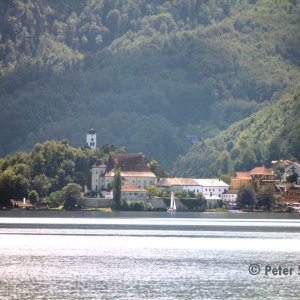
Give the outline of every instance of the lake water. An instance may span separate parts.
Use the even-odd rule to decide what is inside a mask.
[[[178,214],[171,216],[164,213],[71,213],[27,212],[0,212],[0,299],[7,299],[300,299],[300,220],[298,215],[278,215],[262,214]]]

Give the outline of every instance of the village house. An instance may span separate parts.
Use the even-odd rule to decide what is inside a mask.
[[[157,180],[156,187],[161,191],[174,191],[172,192],[181,191],[193,192],[196,194],[200,192],[202,192],[202,188],[198,183],[196,179],[190,178],[161,178]]]
[[[129,185],[122,185],[121,188],[121,196],[123,200],[144,200],[148,198],[147,190],[143,188],[138,188],[128,184]]]
[[[216,196],[220,198],[221,201],[221,197],[224,192],[229,189],[229,185],[220,179],[216,178],[212,178],[214,179],[196,179],[197,183],[202,187],[202,190],[200,191],[205,197],[210,196]]]
[[[286,166],[284,170],[283,181],[286,181],[287,177],[295,173],[299,175],[300,177],[300,164],[296,162],[292,162],[287,166]]]
[[[217,178],[213,178],[215,179],[197,179],[198,184],[202,187],[202,191],[201,191],[205,198],[207,202],[207,207],[210,208],[214,208],[219,207],[222,201],[222,194],[228,190],[230,186],[223,181]]]
[[[298,184],[283,183],[279,183],[274,185],[275,190],[275,194],[281,198],[281,202],[289,204],[294,204],[292,203],[300,202],[300,182],[298,182]]]
[[[252,178],[250,172],[235,172],[233,177],[231,177],[231,189],[238,189],[243,186],[247,186],[251,184],[252,180]]]
[[[156,185],[156,175],[152,172],[151,172],[146,163],[143,156],[140,154],[112,154],[109,158],[107,165],[106,165],[101,162],[96,163],[92,168],[92,174],[91,185],[92,191],[96,191],[108,189],[113,183],[116,168],[118,168],[120,172],[122,180],[124,185],[130,185],[136,188],[143,189],[147,188],[150,185]]]
[[[229,189],[229,185],[219,179],[204,179],[182,178],[162,178],[157,181],[157,188],[162,191],[184,191],[198,193],[202,193],[207,201],[207,207],[210,208],[218,207],[222,199],[222,195],[225,191]]]
[[[164,191],[184,191],[197,193],[201,193],[205,196],[211,196],[213,195],[221,198],[221,196],[229,187],[229,185],[219,179],[205,179],[183,178],[162,178],[158,180],[156,185],[159,190]]]
[[[231,179],[231,189],[239,189],[240,187],[249,185],[256,184],[257,187],[262,189],[264,191],[270,188],[276,181],[276,174],[275,174],[264,166],[260,167],[256,167],[251,170],[252,171],[246,172],[235,172],[233,177]]]
[[[238,193],[238,189],[228,189],[230,190],[226,190],[222,195],[222,201],[226,208],[231,209],[236,208],[236,205]]]
[[[289,160],[274,160],[276,161],[272,161],[272,166],[274,170],[280,171],[282,181],[286,181],[288,176],[292,175],[294,173],[300,175],[300,164],[297,162],[293,162]]]

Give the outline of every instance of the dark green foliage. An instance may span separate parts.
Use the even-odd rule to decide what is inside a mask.
[[[51,193],[47,198],[45,202],[49,207],[53,208],[58,207],[64,204],[64,195],[63,191],[59,190],[61,191],[56,191]]]
[[[238,193],[237,200],[237,207],[240,209],[248,209],[253,210],[254,207],[257,201],[255,193],[252,187],[246,186],[240,188]]]
[[[267,191],[258,193],[257,196],[258,201],[256,205],[259,209],[260,207],[265,208],[269,211],[272,209],[274,209],[277,203],[276,204],[276,199],[275,197],[273,188],[272,188]]]
[[[193,198],[180,198],[181,203],[187,207],[188,209],[193,210],[199,210],[204,211],[206,207],[207,202],[206,201],[203,197],[203,199]]]
[[[99,159],[106,161],[110,153],[115,152],[124,152],[124,149],[116,149],[115,147],[107,145],[94,151],[88,147],[74,148],[65,141],[60,142],[54,141],[46,141],[45,143],[35,145],[32,151],[28,153],[19,152],[12,156],[7,156],[0,160],[0,201],[6,201],[10,199],[16,199],[20,200],[27,196],[29,191],[35,190],[43,200],[52,192],[60,190],[70,183],[76,183],[83,187],[89,183],[90,171],[91,166]],[[55,195],[51,196],[49,201],[58,204],[60,203]]]
[[[159,164],[156,160],[152,160],[149,165],[149,169],[159,178],[167,178],[169,177],[169,173],[164,170]]]
[[[5,206],[9,203],[11,198],[12,200],[15,189],[15,187],[16,175],[10,170],[5,170],[0,176],[0,206]]]
[[[170,169],[178,156],[183,154],[191,147],[186,135],[196,135],[201,139],[213,136],[219,131],[265,107],[271,101],[276,101],[287,91],[292,91],[299,77],[299,1],[250,1],[246,0],[174,1],[159,0],[155,1],[76,0],[72,1],[17,0],[0,2],[0,90],[1,120],[3,125],[0,129],[0,156],[20,149],[28,150],[37,143],[49,139],[69,139],[73,145],[83,145],[86,131],[92,121],[98,135],[98,142],[121,146],[125,145],[132,152],[143,152],[151,159],[157,159],[164,168]],[[243,169],[267,159],[265,146],[253,151],[249,142],[245,151],[239,152],[244,145],[221,140],[221,145],[209,144],[204,150],[207,159],[204,163],[188,161],[176,164],[175,172],[188,173],[192,169],[199,174],[229,174],[235,166]],[[288,140],[284,146],[273,136],[273,155],[286,154],[297,158],[299,146],[299,118],[294,117],[294,121],[282,135]],[[74,167],[68,164],[61,167],[51,186],[58,190],[71,181],[77,166],[76,162]],[[51,179],[51,167],[45,165],[43,155],[38,154],[31,166],[32,175],[44,174]],[[78,183],[83,184],[85,179],[81,171],[75,176]],[[246,123],[234,130],[239,132],[245,130]],[[231,151],[225,159],[220,155],[223,151]]]
[[[121,209],[127,211],[151,211],[152,209],[152,208],[151,204],[146,203],[142,201],[123,201],[122,204]]]
[[[271,105],[267,106],[253,116],[233,125],[213,138],[192,147],[188,153],[177,161],[174,169],[174,173],[184,175],[200,177],[219,176],[226,174],[232,175],[233,170],[240,171],[248,171],[257,166],[264,165],[268,166],[272,160],[284,158],[292,160],[300,160],[299,152],[300,146],[298,144],[300,139],[299,130],[300,127],[296,125],[300,114],[300,90],[299,88],[293,93],[289,93]]]
[[[78,184],[72,183],[67,184],[62,190],[62,198],[64,202],[64,209],[67,210],[73,210],[77,208],[80,208],[80,203],[83,198],[82,188]]]
[[[113,190],[114,200],[116,204],[117,209],[120,209],[121,207],[121,194],[122,180],[121,175],[119,170],[115,170],[115,172],[113,184]]]
[[[28,195],[28,198],[33,205],[36,205],[34,204],[38,203],[39,199],[39,195],[38,195],[37,191],[33,190],[32,189]]]
[[[289,175],[286,179],[287,182],[296,184],[297,182],[297,178],[300,176],[296,173],[292,173],[294,174]]]

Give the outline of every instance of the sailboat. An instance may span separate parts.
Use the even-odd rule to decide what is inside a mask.
[[[171,193],[170,206],[167,211],[167,212],[174,213],[176,212],[176,202],[173,190]]]

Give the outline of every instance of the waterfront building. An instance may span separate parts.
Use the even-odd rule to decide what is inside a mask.
[[[107,189],[111,187],[113,183],[114,178],[116,169],[120,171],[121,178],[124,185],[129,185],[139,189],[144,189],[151,185],[156,185],[156,175],[152,172],[150,170],[142,154],[129,153],[127,154],[113,154],[108,158],[107,166],[100,161],[92,167],[92,176],[91,185],[92,191]]]
[[[221,201],[221,196],[225,191],[229,189],[229,185],[223,181],[217,178],[207,179],[182,178],[181,178],[162,178],[157,180],[157,188],[163,191],[184,191],[198,193],[202,193],[206,197],[216,196]]]

